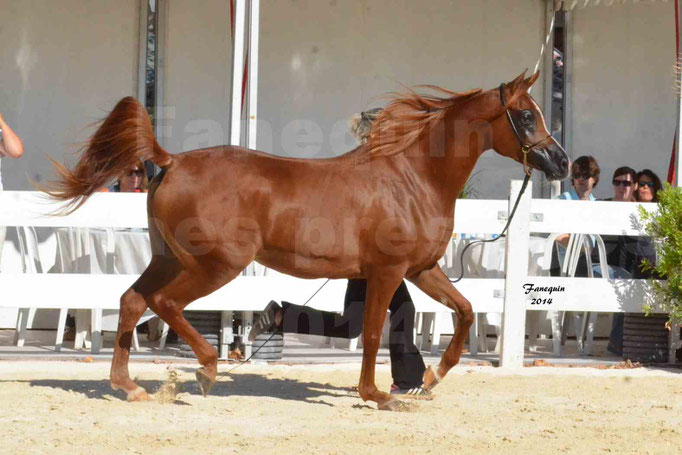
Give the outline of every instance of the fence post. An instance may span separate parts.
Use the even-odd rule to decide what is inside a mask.
[[[524,352],[526,311],[523,285],[527,280],[530,219],[530,206],[532,191],[532,184],[530,181],[519,202],[516,212],[508,228],[506,240],[505,267],[506,272],[505,281],[505,291],[502,320],[500,367],[521,367],[523,363]],[[509,215],[519,195],[523,182],[519,180],[512,180],[510,186]]]

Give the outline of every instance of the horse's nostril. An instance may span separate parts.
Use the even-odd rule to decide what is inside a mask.
[[[568,159],[566,156],[564,156],[561,161],[561,170],[563,171],[567,169],[568,167],[569,160]]]

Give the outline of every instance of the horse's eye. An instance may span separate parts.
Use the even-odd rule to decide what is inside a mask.
[[[522,122],[524,123],[528,123],[529,124],[533,122],[534,118],[534,117],[533,113],[529,110],[523,110],[521,113],[520,117]]]

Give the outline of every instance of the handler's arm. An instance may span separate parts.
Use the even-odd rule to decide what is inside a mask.
[[[7,156],[13,158],[18,158],[22,156],[24,152],[24,148],[23,143],[19,137],[14,132],[4,121],[0,113],[0,128],[2,131],[2,140],[0,140],[0,156]]]

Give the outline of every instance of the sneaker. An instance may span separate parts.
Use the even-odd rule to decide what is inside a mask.
[[[252,342],[260,335],[267,332],[270,332],[277,327],[276,319],[275,317],[278,312],[281,312],[282,308],[276,301],[270,301],[260,316],[257,322],[253,325],[248,337],[248,341]]]
[[[395,395],[423,396],[427,396],[431,394],[431,392],[427,390],[420,386],[415,387],[408,389],[403,389],[399,388],[396,384],[392,384],[390,390],[390,394]]]

